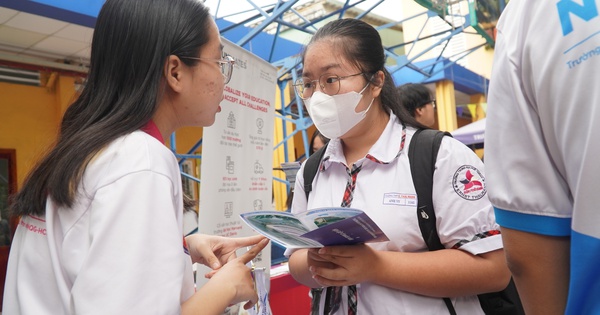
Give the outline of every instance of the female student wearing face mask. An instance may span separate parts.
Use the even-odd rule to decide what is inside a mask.
[[[56,144],[32,171],[14,200],[11,211],[22,217],[11,246],[2,311],[6,314],[221,314],[228,305],[247,301],[247,308],[258,300],[248,264],[269,242],[260,237],[234,239],[196,234],[183,238],[183,197],[180,173],[176,157],[162,142],[179,127],[212,125],[220,108],[224,86],[231,77],[233,58],[224,54],[218,30],[207,9],[199,0],[107,0],[100,11],[93,35],[89,75],[81,95],[65,112]],[[195,288],[192,262],[203,263],[217,269],[204,286]],[[236,259],[235,250],[254,244],[253,248]]]
[[[353,207],[367,212],[387,235],[390,241],[349,246],[334,246],[317,249],[288,251],[291,273],[297,281],[312,288],[327,288],[323,290],[314,290],[313,305],[313,314],[447,314],[448,310],[441,297],[450,297],[457,314],[483,314],[476,294],[504,290],[510,278],[492,209],[486,195],[482,162],[471,150],[452,138],[444,137],[437,159],[433,188],[433,198],[440,238],[446,249],[429,253],[420,232],[416,216],[416,205],[408,202],[415,194],[407,154],[408,147],[416,128],[423,128],[401,105],[393,81],[384,66],[385,58],[380,37],[374,28],[360,20],[345,19],[331,22],[317,31],[303,53],[303,76],[295,84],[296,92],[302,98],[314,123],[321,133],[330,139],[314,181],[309,199],[305,198],[303,176],[297,176],[292,211],[297,213],[320,207]],[[471,182],[478,182],[476,187],[466,185]],[[304,164],[298,172],[303,174]]]

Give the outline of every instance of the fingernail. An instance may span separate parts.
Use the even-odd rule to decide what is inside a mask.
[[[218,269],[220,266],[220,264],[215,262],[216,263],[214,263],[210,266],[212,266],[212,269]]]

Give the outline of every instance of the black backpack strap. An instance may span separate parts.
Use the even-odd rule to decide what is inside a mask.
[[[318,150],[309,157],[306,162],[304,166],[303,176],[304,182],[304,189],[306,196],[307,202],[310,193],[312,190],[312,183],[316,174],[321,161],[327,148],[327,144],[326,144]]]
[[[432,198],[433,180],[433,175],[438,152],[442,140],[446,133],[437,130],[427,129],[420,129],[415,132],[409,146],[409,160],[413,182],[415,187],[418,201],[417,212],[419,225],[423,238],[427,245],[430,251],[444,249],[437,232],[436,219]]]
[[[408,155],[412,178],[416,191],[418,203],[417,210],[417,214],[420,230],[423,238],[430,251],[445,249],[439,238],[436,223],[436,218],[432,199],[433,179],[433,175],[440,145],[442,140],[445,135],[450,135],[449,133],[431,129],[420,129],[415,132],[410,142]],[[449,298],[444,298],[444,301],[451,315],[456,315],[456,312]]]
[[[309,157],[305,163],[304,168],[303,174],[304,184],[304,189],[307,201],[308,201],[309,195],[312,190],[312,183],[316,175],[318,168],[326,150],[328,143],[325,144],[325,145],[311,155]],[[323,289],[319,288],[313,288],[310,290],[312,295],[311,304],[311,314],[318,314],[319,310],[320,299],[330,297],[327,293],[327,288]]]

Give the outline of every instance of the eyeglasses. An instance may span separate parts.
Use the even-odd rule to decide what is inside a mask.
[[[311,98],[316,88],[316,83],[318,82],[322,92],[329,95],[335,95],[339,92],[341,85],[340,81],[344,79],[360,75],[366,74],[362,72],[360,73],[340,77],[340,76],[329,74],[322,74],[318,80],[311,80],[308,78],[304,77],[297,79],[294,85],[296,92],[301,99],[306,99]]]
[[[424,106],[431,103],[433,108],[435,109],[437,104],[436,101],[436,99],[433,99],[424,103],[422,103],[424,104],[418,107]]]
[[[233,65],[235,64],[235,60],[231,55],[224,54],[222,59],[218,59],[199,57],[192,57],[182,56],[179,58],[186,59],[190,59],[202,61],[207,61],[216,62],[219,66],[222,74],[224,78],[224,83],[227,84],[231,79],[233,71]]]

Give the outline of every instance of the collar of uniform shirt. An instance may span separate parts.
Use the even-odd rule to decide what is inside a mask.
[[[141,130],[145,132],[158,140],[162,143],[164,143],[164,140],[160,131],[156,125],[151,119],[146,125],[141,128]]]

